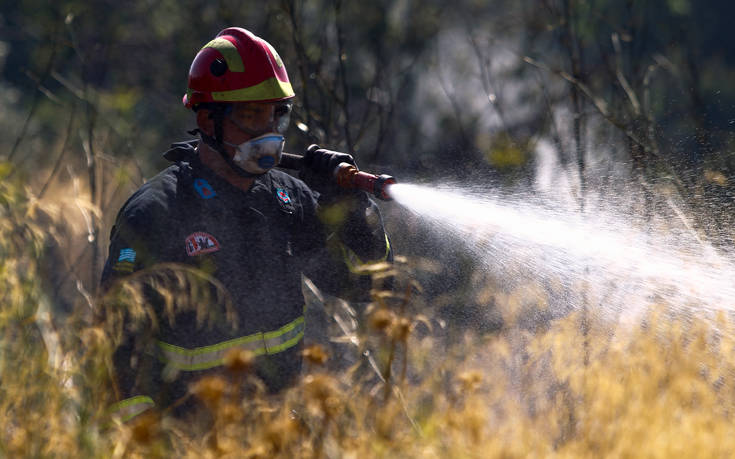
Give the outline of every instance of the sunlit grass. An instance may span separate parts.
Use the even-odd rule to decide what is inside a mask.
[[[225,293],[200,286],[208,276],[173,266],[136,274],[105,298],[111,308],[106,321],[94,321],[80,292],[75,311],[57,331],[60,347],[49,352],[49,322],[44,319],[44,305],[56,292],[44,291],[41,275],[46,240],[70,224],[17,183],[0,180],[0,299],[0,455],[7,457],[590,457],[729,457],[735,452],[733,413],[735,406],[735,325],[726,314],[692,318],[661,305],[651,305],[651,312],[637,322],[621,324],[580,312],[530,328],[522,324],[524,316],[549,306],[536,289],[522,301],[512,294],[492,295],[505,323],[500,330],[484,336],[470,330],[452,330],[457,339],[447,340],[414,278],[428,263],[401,259],[394,266],[380,265],[369,268],[376,281],[372,302],[348,336],[333,336],[335,343],[306,348],[304,375],[294,387],[276,396],[267,395],[252,373],[253,355],[241,350],[227,355],[225,375],[205,377],[191,386],[189,396],[201,401],[201,409],[186,420],[175,418],[167,411],[149,411],[124,424],[107,416],[106,408],[114,396],[110,356],[119,338],[123,310],[144,322],[157,320],[144,303],[141,289],[155,287],[169,306],[163,321],[174,315],[181,295],[190,300],[187,307],[210,303],[202,298]],[[336,351],[355,354],[348,368],[328,369]],[[235,313],[225,309],[220,317],[204,310],[199,317],[202,327]],[[383,277],[397,278],[392,293],[379,288]]]

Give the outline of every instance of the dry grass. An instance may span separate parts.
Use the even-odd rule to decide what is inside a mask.
[[[175,419],[166,413],[148,412],[125,424],[110,422],[105,410],[110,398],[110,356],[119,335],[119,321],[114,317],[98,327],[91,322],[83,294],[60,334],[60,347],[48,352],[53,335],[44,307],[52,294],[41,283],[45,243],[49,235],[61,234],[65,223],[16,182],[0,180],[0,299],[0,455],[10,457],[528,457],[731,457],[735,452],[735,429],[732,417],[735,406],[735,325],[727,315],[687,320],[667,315],[663,304],[639,323],[622,325],[574,314],[551,322],[533,333],[516,323],[520,315],[512,310],[518,300],[509,296],[495,305],[506,313],[504,329],[489,336],[465,333],[460,341],[447,345],[412,279],[422,264],[402,259],[396,266],[371,266],[376,282],[389,275],[398,277],[396,294],[375,289],[374,301],[351,336],[334,340],[352,343],[355,365],[336,371],[326,369],[335,348],[311,347],[305,352],[306,372],[296,386],[277,396],[268,396],[261,390],[243,392],[240,385],[252,383],[252,355],[239,351],[227,356],[228,375],[201,379],[191,387],[191,396],[202,401],[203,410],[190,420]],[[197,289],[200,274],[173,269],[139,274],[119,290],[120,307],[132,308],[141,320],[154,320],[139,296],[139,288],[175,283],[176,289],[194,297],[212,289]],[[202,326],[219,318],[200,315]]]

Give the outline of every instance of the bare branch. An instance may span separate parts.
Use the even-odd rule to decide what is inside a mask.
[[[343,114],[345,118],[345,124],[344,129],[348,152],[354,152],[354,146],[350,131],[351,120],[349,106],[349,86],[347,80],[347,75],[345,65],[346,56],[344,46],[344,32],[340,22],[341,5],[341,0],[336,0],[334,5],[335,15],[335,25],[337,32],[337,46],[339,74],[342,86],[343,98],[341,106]]]
[[[40,101],[40,94],[44,92],[41,89],[42,83],[52,71],[56,58],[58,47],[57,32],[55,31],[52,35],[52,50],[43,72],[39,78],[34,93],[29,112],[21,128],[17,138],[7,157],[7,161],[12,162],[15,155],[19,147],[27,132],[30,122],[34,115]]]
[[[647,122],[647,131],[648,141],[657,156],[659,152],[659,149],[655,131],[655,121],[654,119],[650,101],[650,81],[652,76],[659,67],[656,63],[648,66],[644,75],[643,82],[643,110],[645,114]]]
[[[63,102],[54,94],[47,88],[43,84],[42,79],[27,69],[24,73],[28,78],[34,81],[37,85],[37,89],[49,99],[53,102],[58,105],[63,105]]]
[[[540,69],[537,69],[538,73],[537,74],[539,83],[547,110],[547,117],[550,126],[551,136],[557,149],[562,164],[566,164],[567,160],[564,153],[564,148],[562,138],[554,116],[551,100],[549,92],[540,75]]]
[[[596,97],[586,85],[573,77],[566,72],[552,69],[545,65],[527,56],[522,59],[529,64],[541,69],[545,70],[566,80],[579,88],[582,93],[591,101],[593,105],[605,120],[609,122],[620,130],[632,141],[646,152],[655,156],[657,154],[648,145],[633,132],[628,125],[615,118],[609,113],[606,102],[600,98]]]
[[[440,64],[438,67],[437,76],[442,90],[446,96],[449,101],[455,115],[455,116],[460,134],[465,143],[468,141],[468,138],[465,131],[461,116],[462,110],[459,104],[450,92],[444,79],[442,76],[441,71],[442,66]]]
[[[635,116],[640,116],[641,112],[641,107],[636,94],[623,73],[622,67],[621,48],[618,32],[614,32],[611,36],[611,38],[615,52],[616,62],[616,77],[618,80],[629,99]]]
[[[467,28],[467,34],[472,48],[476,57],[480,71],[480,77],[483,89],[489,104],[495,111],[501,123],[503,129],[510,137],[510,133],[504,112],[498,100],[498,91],[495,91],[492,84],[490,73],[490,61],[483,52],[473,33],[472,21],[469,17],[465,19],[469,25]],[[511,135],[511,140],[516,143],[514,139],[513,140]]]
[[[69,141],[72,136],[72,129],[74,124],[76,112],[76,104],[73,104],[71,112],[69,116],[69,121],[67,126],[66,133],[59,155],[51,173],[40,191],[38,196],[39,200],[43,197],[49,186],[61,168],[62,162],[68,149]]]
[[[302,40],[299,21],[297,17],[297,13],[296,0],[282,0],[282,7],[286,12],[291,24],[291,37],[296,54],[299,73],[299,77],[301,81],[302,93],[300,97],[304,108],[305,116],[304,120],[307,127],[307,136],[313,137],[311,130],[313,127],[312,111],[310,105],[310,101],[307,89],[308,87],[308,74],[307,70],[308,62],[308,57]]]

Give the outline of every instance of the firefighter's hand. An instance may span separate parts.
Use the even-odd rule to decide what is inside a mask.
[[[369,204],[368,196],[364,191],[344,189],[338,186],[334,172],[338,165],[344,162],[358,167],[353,157],[348,154],[322,149],[317,145],[311,145],[307,150],[303,158],[303,167],[298,176],[311,188],[319,194],[319,203],[322,208],[329,208],[336,205],[350,212],[357,211],[361,213]]]
[[[316,175],[321,176],[325,178],[332,179],[334,174],[335,169],[340,163],[344,162],[356,166],[354,158],[350,154],[323,149],[314,144],[308,147],[303,159],[305,168]]]
[[[334,173],[337,166],[341,163],[345,162],[356,166],[354,158],[349,154],[322,149],[317,145],[311,145],[307,150],[303,158],[303,162],[304,166],[300,172],[299,177],[312,189],[324,196],[334,196],[350,192],[338,187]]]

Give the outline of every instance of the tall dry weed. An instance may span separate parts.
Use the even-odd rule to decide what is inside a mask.
[[[40,201],[18,180],[10,176],[11,166],[3,163],[0,167],[0,271],[3,281],[0,285],[0,452],[12,457],[84,456],[95,453],[104,442],[92,420],[98,410],[84,389],[91,387],[99,387],[102,379],[96,377],[93,385],[85,386],[83,382],[91,369],[78,366],[80,360],[64,353],[50,316],[53,292],[45,291],[43,281],[44,264],[49,262],[48,255],[49,239],[57,235],[60,222],[58,207]],[[80,341],[88,340],[87,348],[78,347],[79,353],[90,352],[94,359],[94,365],[105,365],[103,356],[94,350],[94,343],[104,344],[104,340],[96,340],[89,335],[78,337]]]
[[[500,330],[485,335],[469,330],[447,330],[454,325],[432,317],[434,306],[422,296],[415,272],[433,264],[400,258],[395,264],[365,267],[375,280],[372,304],[361,314],[354,313],[355,326],[329,342],[306,348],[304,375],[295,386],[278,395],[268,395],[252,372],[253,356],[243,351],[227,355],[225,375],[201,379],[191,387],[188,397],[201,401],[201,410],[187,419],[174,418],[169,411],[149,412],[123,424],[109,419],[105,408],[112,397],[111,355],[120,340],[124,315],[154,327],[156,320],[173,320],[182,309],[194,313],[202,327],[231,319],[231,306],[216,312],[201,308],[201,304],[226,303],[226,297],[205,274],[173,266],[137,273],[111,290],[104,299],[108,313],[101,322],[92,321],[89,298],[80,291],[72,312],[62,320],[51,316],[54,293],[43,284],[49,239],[65,234],[65,222],[56,208],[39,201],[16,180],[0,180],[0,409],[0,454],[9,457],[611,457],[728,457],[735,452],[733,413],[735,406],[735,325],[727,314],[706,316],[667,313],[666,305],[651,305],[651,313],[638,323],[619,323],[593,315],[573,314],[530,327],[526,318],[550,307],[535,288],[508,294],[485,292],[506,322]],[[145,301],[145,289],[154,289],[163,299],[163,315],[154,314]],[[347,352],[355,354],[347,367],[329,363]],[[2,166],[0,178],[7,177],[8,166]]]

